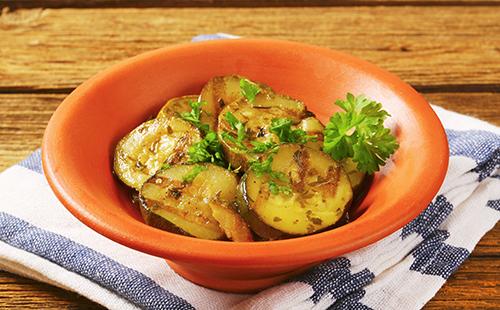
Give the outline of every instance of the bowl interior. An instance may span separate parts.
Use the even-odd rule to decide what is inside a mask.
[[[305,262],[318,261],[356,249],[375,241],[403,226],[418,214],[434,196],[442,182],[447,167],[448,153],[446,137],[439,121],[427,102],[410,87],[394,76],[368,63],[347,55],[322,48],[297,43],[265,40],[226,40],[181,45],[150,52],[128,60],[100,74],[83,84],[68,97],[55,113],[48,126],[44,140],[43,155],[45,173],[56,194],[67,208],[82,221],[104,235],[126,245],[151,254],[187,261],[211,261],[267,263],[285,263],[290,254]],[[236,244],[228,242],[201,240],[168,233],[143,224],[139,214],[132,205],[129,194],[112,174],[112,159],[115,146],[119,139],[139,124],[155,114],[167,99],[177,96],[199,93],[203,85],[214,75],[239,74],[269,85],[279,92],[301,100],[325,123],[336,109],[333,104],[336,99],[345,97],[346,93],[363,94],[380,102],[392,116],[400,146],[390,167],[376,176],[368,194],[360,207],[360,217],[348,225],[316,235],[281,241]]]

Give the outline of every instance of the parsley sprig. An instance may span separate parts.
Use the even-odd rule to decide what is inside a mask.
[[[268,175],[270,179],[268,183],[269,191],[273,194],[277,194],[282,193],[286,195],[292,195],[292,188],[288,185],[290,182],[284,173],[272,170],[273,155],[272,155],[263,160],[255,160],[250,163],[250,169],[255,173],[257,177],[261,177],[264,175]],[[276,182],[279,181],[286,183],[287,185],[281,185]]]
[[[389,129],[384,127],[384,121],[390,114],[382,109],[382,104],[369,99],[362,95],[355,96],[348,92],[346,100],[338,100],[334,103],[342,108],[343,112],[338,112],[330,118],[329,123],[325,126],[324,136],[323,151],[327,153],[336,160],[340,160],[351,157],[357,163],[357,167],[361,172],[372,173],[379,170],[379,166],[384,164],[387,158],[397,150],[399,146],[395,138],[391,133]]]
[[[247,100],[250,103],[254,101],[257,94],[261,92],[261,88],[255,83],[247,79],[243,78],[241,79],[240,80],[240,89],[241,93]]]
[[[191,111],[187,112],[183,112],[179,114],[181,118],[189,122],[198,128],[206,135],[209,131],[209,125],[207,124],[201,123],[200,117],[202,112],[201,107],[207,103],[204,101],[189,101],[189,104],[191,108]]]

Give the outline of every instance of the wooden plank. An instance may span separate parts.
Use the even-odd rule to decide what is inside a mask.
[[[273,8],[233,8],[215,9],[205,8],[97,9],[35,9],[10,11],[5,7],[0,16],[0,92],[31,91],[50,91],[73,88],[92,75],[122,59],[153,49],[181,42],[186,42],[199,33],[229,32],[248,37],[259,37],[292,40],[333,48],[359,56],[393,72],[419,89],[436,92],[444,90],[467,91],[500,91],[500,15],[497,7],[405,7]]]
[[[410,5],[414,6],[435,5],[492,5],[500,3],[500,0],[396,0],[266,0],[204,0],[175,0],[171,1],[153,0],[138,1],[134,0],[89,0],[85,1],[77,0],[5,0],[5,5],[16,8],[33,8],[37,7],[54,8],[94,8],[125,7],[139,7],[143,8],[148,7],[293,7],[316,6],[365,6],[376,5],[393,6]]]
[[[0,171],[3,170],[21,160],[34,150],[40,146],[44,130],[49,119],[53,112],[66,95],[62,94],[0,94]],[[500,109],[500,93],[433,93],[424,95],[430,102],[448,109],[468,114],[477,117],[495,124],[500,125],[500,117],[498,113]],[[499,246],[499,242],[490,245],[493,249]]]
[[[90,309],[104,309],[103,307],[75,293],[64,290],[50,285],[25,278],[4,271],[0,271],[0,309]]]

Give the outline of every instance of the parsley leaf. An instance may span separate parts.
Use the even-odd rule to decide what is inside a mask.
[[[230,133],[226,132],[222,132],[222,135],[221,133],[222,138],[233,143],[234,144],[239,148],[243,150],[247,150],[247,148],[243,143],[244,138],[245,140],[246,134],[246,130],[244,124],[235,117],[231,112],[227,112],[225,115],[225,119],[231,127],[232,128],[237,131],[237,138],[233,137]]]
[[[161,166],[161,168],[159,169],[164,170],[168,169],[172,167],[171,164],[165,163]]]
[[[240,88],[241,94],[249,101],[247,102],[252,102],[254,101],[257,94],[261,92],[261,88],[256,84],[247,79],[243,78],[241,79],[240,80]]]
[[[276,183],[277,182],[271,180],[270,182],[269,180],[269,188],[270,192],[274,195],[281,193],[282,193],[288,196],[292,194],[292,189],[288,186],[280,185]]]
[[[204,101],[199,102],[197,101],[189,101],[189,104],[192,110],[189,112],[183,112],[179,114],[181,118],[189,122],[198,128],[206,135],[209,131],[209,126],[210,125],[201,123],[200,117],[202,112],[201,107],[203,105],[207,103]]]
[[[270,131],[276,134],[279,138],[282,143],[296,143],[303,144],[309,141],[316,141],[318,137],[309,135],[303,130],[299,129],[292,129],[292,120],[285,118],[276,118],[271,120],[271,124]]]
[[[207,162],[213,163],[222,166],[226,166],[226,161],[224,157],[221,144],[217,138],[217,134],[213,131],[209,131],[206,135],[203,140],[196,143],[191,146],[188,151],[190,163]]]
[[[207,168],[206,166],[196,165],[185,175],[184,174],[183,181],[185,183],[191,183],[196,177],[200,173],[205,170],[207,170]]]
[[[362,172],[371,173],[379,170],[379,166],[384,164],[387,158],[397,150],[399,146],[395,137],[391,134],[389,129],[384,127],[384,121],[390,114],[382,109],[382,104],[369,99],[362,95],[356,97],[348,92],[346,100],[337,100],[335,104],[342,108],[344,112],[338,112],[330,118],[329,123],[325,126],[324,136],[323,151],[327,153],[336,160],[352,157],[353,161],[357,163],[357,169]]]
[[[266,174],[270,176],[269,185],[269,191],[274,194],[282,193],[286,195],[291,195],[292,191],[291,187],[287,185],[280,185],[275,182],[280,181],[289,184],[290,182],[284,173],[272,170],[271,166],[273,161],[273,156],[268,156],[264,161],[257,160],[250,162],[250,169],[253,170],[257,177],[261,177]]]
[[[267,141],[263,142],[254,140],[255,141],[251,141],[252,146],[253,144],[253,149],[250,151],[253,153],[264,153],[270,150],[271,152],[275,152],[277,150],[278,144],[275,143],[271,141]]]

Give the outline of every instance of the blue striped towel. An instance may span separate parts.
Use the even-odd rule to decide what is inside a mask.
[[[370,246],[329,261],[286,283],[253,295],[233,294],[218,292],[195,285],[175,274],[162,259],[138,252],[118,244],[98,234],[75,219],[55,198],[42,173],[39,149],[23,161],[0,174],[0,269],[15,273],[76,292],[111,309],[348,309],[418,309],[431,299],[448,278],[467,258],[482,236],[496,224],[500,216],[500,129],[476,119],[433,107],[446,128],[450,149],[450,164],[446,179],[438,194],[426,210],[410,223],[391,235]],[[222,37],[218,35],[195,37],[196,40]]]

